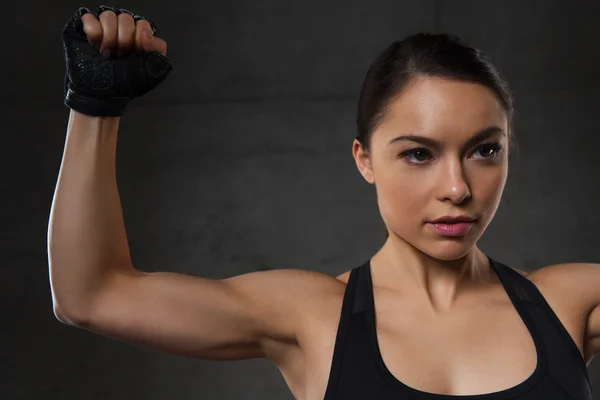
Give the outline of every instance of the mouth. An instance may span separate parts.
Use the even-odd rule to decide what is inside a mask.
[[[464,236],[470,231],[476,220],[463,220],[463,221],[447,223],[449,222],[428,222],[427,225],[433,228],[434,231],[445,236]]]
[[[467,223],[471,223],[475,221],[476,221],[476,219],[468,216],[459,216],[455,217],[445,216],[432,221],[429,221],[429,223],[438,224],[446,224]]]

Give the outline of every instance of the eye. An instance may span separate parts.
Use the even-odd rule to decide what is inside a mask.
[[[482,152],[482,154],[487,154],[482,157],[482,159],[487,160],[494,159],[498,157],[501,153],[503,149],[503,147],[500,143],[496,142],[489,142],[481,145],[477,147],[476,152],[478,152],[482,150],[487,150]],[[493,153],[489,154],[491,150],[492,152]]]
[[[405,159],[407,163],[415,165],[421,165],[426,163],[431,154],[429,150],[425,148],[420,147],[407,150],[399,154],[400,158]],[[495,159],[502,153],[503,147],[499,142],[489,142],[479,145],[473,154],[479,153],[483,156],[475,158],[486,161]]]
[[[421,164],[425,161],[430,154],[428,150],[424,148],[415,148],[413,149],[407,150],[401,153],[399,157],[403,159],[406,159],[408,163],[413,164]]]

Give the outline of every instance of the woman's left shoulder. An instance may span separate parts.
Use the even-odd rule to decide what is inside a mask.
[[[529,272],[513,269],[533,283],[552,307],[567,309],[569,314],[580,316],[590,316],[595,330],[593,334],[600,335],[600,264],[588,263],[563,263],[544,266]],[[593,316],[590,315],[596,310]]]
[[[525,274],[527,278],[535,282],[558,289],[568,290],[571,289],[575,290],[582,295],[591,297],[600,300],[600,264],[578,262],[580,263],[567,263],[547,265]]]

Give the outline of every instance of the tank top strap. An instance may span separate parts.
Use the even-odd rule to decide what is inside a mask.
[[[506,289],[509,294],[515,300],[521,302],[521,301],[533,303],[544,308],[547,307],[547,303],[542,295],[535,285],[527,278],[522,275],[518,272],[504,264],[493,259],[488,256],[491,264],[496,270]]]
[[[366,268],[368,268],[370,260],[368,260],[360,266],[353,269],[351,273],[355,275],[355,281],[354,283],[355,287],[353,296],[352,315],[362,312],[366,310],[366,304],[365,291],[368,290],[367,285],[367,281]]]
[[[334,348],[334,350],[327,387],[324,399],[327,400],[334,399],[338,390],[338,382],[341,376],[343,362],[347,352],[346,343],[352,336],[351,327],[356,321],[354,315],[364,310],[364,291],[361,276],[364,269],[362,265],[355,267],[351,270],[344,293],[341,312]]]
[[[495,260],[488,256],[488,260],[498,275],[500,280],[511,299],[514,303],[525,301],[534,302],[535,298],[534,288],[531,287],[532,283],[516,271],[504,264]]]

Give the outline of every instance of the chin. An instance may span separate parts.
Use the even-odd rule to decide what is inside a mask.
[[[447,261],[459,259],[467,255],[473,248],[475,244],[472,240],[466,240],[466,238],[450,238],[450,239],[421,242],[416,246],[419,250],[433,258]]]

